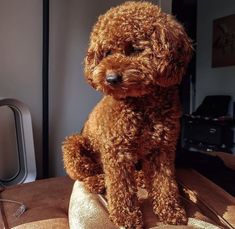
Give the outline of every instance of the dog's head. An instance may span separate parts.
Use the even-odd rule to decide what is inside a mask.
[[[112,8],[103,15],[99,17],[98,21],[94,26],[91,34],[89,47],[85,61],[85,74],[90,84],[96,89],[106,94],[114,96],[116,98],[135,97],[150,94],[156,87],[156,85],[163,87],[168,87],[180,83],[191,56],[192,49],[190,40],[182,27],[173,17],[162,12],[159,7],[147,2],[127,2],[119,6]]]

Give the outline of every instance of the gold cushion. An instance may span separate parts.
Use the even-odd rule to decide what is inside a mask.
[[[108,229],[118,229],[109,219],[107,210],[105,206],[101,202],[101,200],[98,195],[92,194],[86,190],[81,182],[77,181],[74,184],[73,189],[70,200],[69,211],[69,221],[70,229]],[[141,207],[143,214],[145,224],[146,228],[170,228],[204,228],[217,229],[220,227],[213,225],[213,221],[208,218],[202,214],[197,206],[189,200],[184,198],[183,199],[184,204],[189,217],[188,226],[177,226],[163,225],[157,221],[157,219],[152,211],[151,204],[148,200],[143,198],[141,201]]]
[[[84,187],[82,183],[78,181],[77,180],[74,184],[73,189],[70,200],[69,209],[69,221],[70,229],[106,229],[114,229],[116,228],[111,222],[108,217],[107,211],[106,210],[99,200],[97,195],[89,193]]]

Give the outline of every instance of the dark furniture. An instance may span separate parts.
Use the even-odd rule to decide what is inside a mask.
[[[189,149],[194,148],[198,150],[209,151],[222,151],[232,153],[233,141],[234,136],[233,132],[233,128],[235,123],[232,117],[228,115],[228,109],[229,103],[231,99],[230,96],[207,96],[202,103],[195,112],[190,115],[184,115],[183,118],[182,142],[183,148]]]

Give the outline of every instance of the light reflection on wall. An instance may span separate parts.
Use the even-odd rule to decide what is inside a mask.
[[[19,167],[19,163],[18,148],[17,143],[16,128],[15,123],[14,112],[7,106],[4,106],[0,107],[0,180],[5,181],[6,181],[14,177],[18,174],[20,166]]]

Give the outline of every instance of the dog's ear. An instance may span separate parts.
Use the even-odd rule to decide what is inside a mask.
[[[95,52],[93,48],[90,47],[88,50],[84,60],[84,73],[86,77],[86,78],[91,85],[92,83],[92,74],[95,68],[98,64],[100,61],[100,56],[101,54],[97,51]]]
[[[187,35],[182,25],[175,20],[171,15],[165,15],[166,19],[163,25],[156,24],[155,29],[151,36],[152,45],[153,49],[154,63],[156,74],[155,79],[157,84],[164,87],[167,87],[181,83],[182,78],[185,73],[187,66],[191,58],[192,52],[192,48],[191,41]]]
[[[93,30],[91,31],[89,44],[87,53],[84,60],[84,73],[89,83],[93,82],[92,81],[92,74],[95,68],[99,63],[103,57],[104,54],[102,52],[102,46],[100,42],[99,36],[98,34],[100,33],[99,28],[100,28],[100,24],[104,18],[104,16],[102,15],[100,16],[99,16],[98,20],[94,26],[93,25]]]

